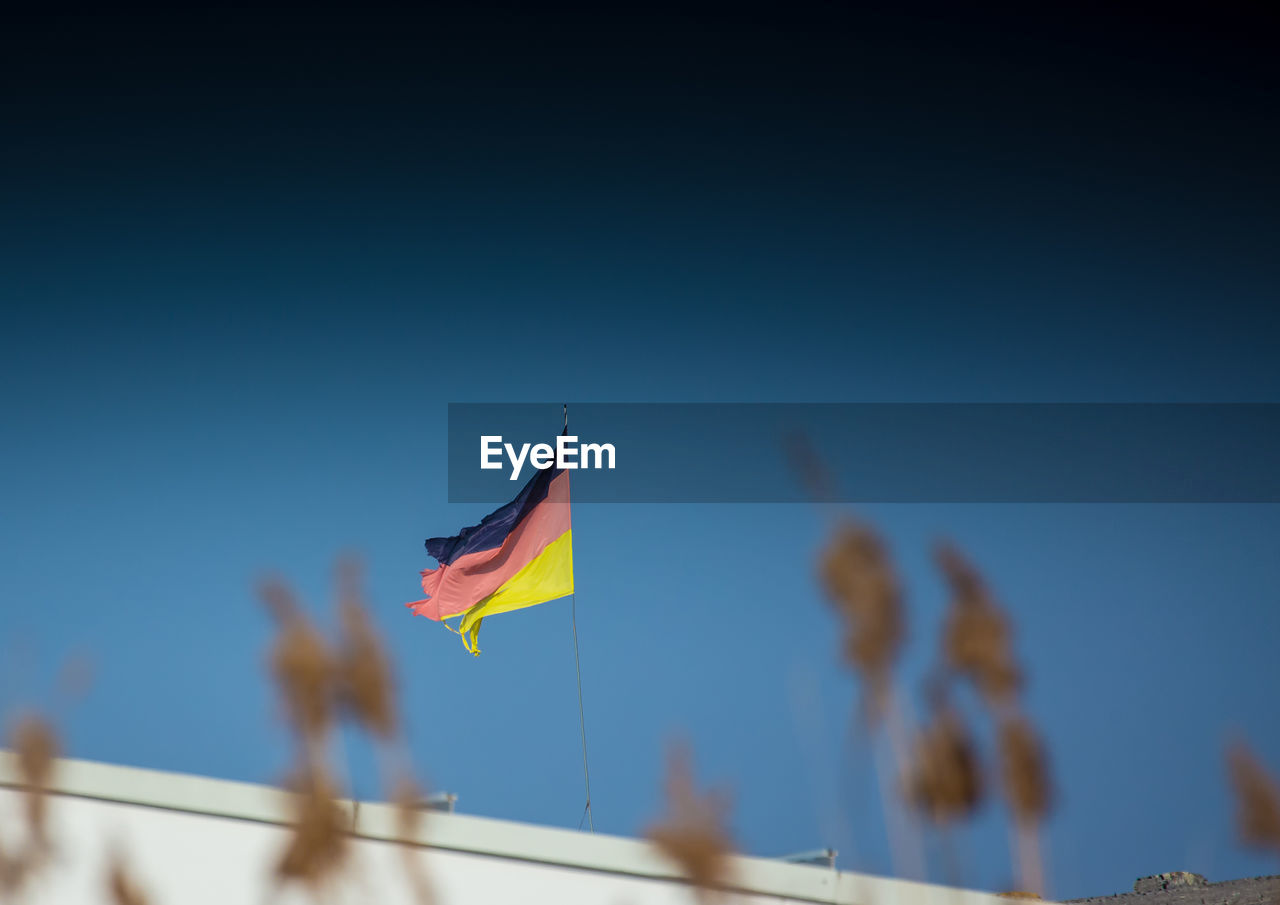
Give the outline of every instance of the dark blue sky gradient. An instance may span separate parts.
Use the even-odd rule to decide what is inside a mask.
[[[52,675],[70,650],[90,650],[100,669],[88,699],[61,712],[72,756],[257,781],[278,780],[289,753],[262,666],[271,629],[252,592],[264,570],[284,574],[327,620],[334,556],[349,548],[365,554],[378,622],[397,655],[416,762],[468,812],[574,827],[582,804],[568,603],[492,619],[476,661],[451,636],[400,606],[417,597],[423,537],[456,531],[493,507],[446,504],[446,404],[451,401],[991,401],[1280,402],[1276,312],[1280,138],[1272,20],[1246,7],[1181,19],[1061,11],[860,13],[824,4],[770,12],[550,11],[103,14],[16,18],[5,35],[0,367],[4,428],[0,534],[9,586],[0,613],[0,707],[55,703]],[[1014,612],[1031,680],[1028,705],[1050,740],[1061,802],[1047,834],[1053,892],[1063,896],[1118,892],[1144,873],[1189,868],[1218,879],[1278,869],[1236,847],[1220,753],[1237,729],[1280,771],[1276,706],[1280,514],[1274,506],[911,506],[863,509],[889,538],[911,593],[913,643],[903,677],[913,688],[931,657],[944,596],[927,552],[944,535],[970,553]],[[846,731],[857,688],[836,663],[837,635],[813,578],[826,521],[810,506],[580,506],[575,513],[578,614],[598,829],[634,835],[657,815],[664,741],[687,734],[702,778],[734,789],[734,833],[745,850],[766,855],[835,844],[847,868],[890,870],[867,746]],[[1001,889],[1010,882],[1003,818],[990,806],[962,840],[965,883]],[[353,738],[347,748],[357,795],[379,795],[370,751]]]

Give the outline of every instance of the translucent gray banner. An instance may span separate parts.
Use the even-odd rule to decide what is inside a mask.
[[[560,442],[563,464],[580,465],[571,474],[574,502],[1007,502],[1280,502],[1280,404],[768,404],[568,403],[568,438]],[[562,404],[456,403],[449,406],[449,501],[501,503],[511,499],[534,473],[533,460],[553,464],[562,423]],[[487,437],[488,468],[480,467]]]

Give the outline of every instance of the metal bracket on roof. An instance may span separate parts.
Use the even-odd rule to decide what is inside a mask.
[[[421,805],[426,809],[450,813],[454,813],[456,802],[458,797],[455,793],[442,792],[438,792],[430,795]]]
[[[831,848],[823,848],[782,856],[777,859],[789,863],[802,864],[830,868],[834,868],[838,852]]]

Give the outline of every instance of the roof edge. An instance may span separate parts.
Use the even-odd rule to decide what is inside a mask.
[[[462,814],[426,811],[419,830],[408,840],[399,835],[395,806],[386,803],[339,800],[339,805],[351,815],[353,835],[370,840],[398,842],[456,852],[683,883],[685,879],[676,866],[644,840]],[[49,790],[51,794],[279,825],[290,824],[290,793],[273,786],[65,758],[57,760]],[[736,854],[731,859],[732,888],[737,891],[835,905],[935,905],[944,894],[948,905],[1004,905],[1004,900],[993,894]],[[16,754],[0,748],[0,787],[22,787]]]

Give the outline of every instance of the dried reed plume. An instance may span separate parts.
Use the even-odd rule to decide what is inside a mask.
[[[1022,887],[1038,894],[1044,892],[1043,869],[1039,840],[1039,825],[1049,810],[1052,795],[1046,752],[1032,725],[1018,713],[1018,699],[1023,679],[1012,648],[1012,634],[1006,614],[994,600],[980,574],[954,547],[943,543],[936,551],[935,559],[949,587],[951,598],[942,639],[943,670],[950,677],[968,679],[978,692],[996,726],[1000,778],[1013,820],[1013,857]]]
[[[276,868],[280,881],[301,880],[316,891],[337,875],[349,859],[350,838],[355,829],[336,799],[337,784],[328,774],[326,751],[330,726],[340,714],[370,734],[378,744],[384,786],[395,802],[407,878],[419,905],[432,905],[433,894],[415,843],[422,818],[421,797],[411,780],[396,710],[392,666],[362,599],[359,564],[348,558],[338,565],[340,636],[333,650],[283,585],[272,582],[263,587],[263,596],[280,629],[270,659],[271,671],[282,692],[288,721],[299,742],[293,782],[293,835]]]
[[[2,840],[0,840],[0,901],[8,900],[10,896],[15,897],[23,884],[26,876],[25,865],[20,856],[11,857],[6,850]]]
[[[1026,719],[1015,715],[1008,715],[1001,720],[998,732],[1002,782],[1013,819],[1013,847],[1020,888],[1041,895],[1045,892],[1044,872],[1039,833],[1039,826],[1051,807],[1052,791],[1045,749],[1033,727]]]
[[[138,885],[129,870],[121,853],[113,850],[110,860],[107,877],[107,888],[113,905],[148,905],[149,899]]]
[[[280,881],[299,880],[315,889],[335,875],[346,860],[348,823],[335,799],[336,785],[327,775],[324,750],[335,709],[337,661],[320,633],[301,610],[291,592],[280,582],[269,582],[262,587],[262,597],[280,627],[270,658],[270,669],[284,700],[286,719],[298,737],[297,766],[288,786],[293,793],[293,832],[275,870]]]
[[[29,715],[19,720],[13,729],[12,746],[18,757],[19,769],[24,787],[28,834],[31,842],[37,849],[44,850],[48,847],[47,824],[47,792],[58,750],[57,737],[51,725],[39,716]]]
[[[1227,753],[1228,769],[1237,804],[1236,822],[1241,840],[1247,845],[1270,849],[1280,855],[1280,787],[1244,743],[1237,741],[1230,746]]]
[[[270,658],[271,671],[283,695],[287,717],[294,728],[314,748],[324,736],[333,719],[332,695],[336,671],[335,660],[323,638],[301,611],[292,594],[282,583],[272,581],[262,587],[262,597],[280,626],[280,632]]]
[[[60,668],[57,678],[57,688],[60,695],[70,701],[75,701],[85,696],[93,684],[94,672],[94,662],[88,654],[80,653],[69,657]]]
[[[907,798],[923,813],[938,824],[945,824],[971,815],[981,801],[983,793],[982,772],[976,746],[967,728],[956,711],[944,705],[937,708],[933,722],[920,733],[916,741],[913,760],[907,775]]]
[[[374,628],[360,590],[361,570],[357,560],[349,558],[339,562],[338,573],[341,634],[339,648],[337,691],[339,703],[346,714],[379,742],[384,786],[395,806],[403,868],[415,901],[420,905],[434,905],[435,895],[416,842],[424,818],[423,793],[412,777],[399,731],[393,669],[382,640]]]
[[[936,560],[951,590],[951,604],[944,629],[944,658],[949,668],[971,680],[993,710],[1007,706],[1021,688],[1022,677],[1014,659],[1011,646],[1011,633],[1006,616],[990,595],[980,575],[956,549],[944,544],[937,549]]]
[[[1023,717],[1011,717],[1002,722],[999,729],[999,746],[1001,758],[1001,773],[1004,789],[1014,817],[1021,822],[1038,822],[1047,815],[1053,797],[1045,749],[1032,725]]]
[[[805,487],[813,501],[821,503],[831,503],[836,501],[837,493],[837,484],[830,470],[808,436],[801,432],[792,432],[784,438],[784,450],[792,469]]]
[[[58,752],[57,737],[51,725],[39,716],[29,715],[19,719],[12,727],[9,742],[17,757],[21,785],[24,793],[25,835],[19,848],[11,854],[0,845],[0,898],[15,897],[36,872],[47,862],[51,849],[47,824],[48,790]]]
[[[422,791],[414,780],[406,774],[396,783],[393,799],[395,804],[397,832],[400,841],[403,865],[415,901],[420,905],[432,905],[435,901],[434,891],[417,848],[413,843],[418,837],[424,818],[423,806],[424,796]]]
[[[358,565],[351,559],[339,565],[340,613],[342,632],[337,669],[339,701],[355,720],[383,742],[393,739],[397,729],[394,700],[392,671],[381,640],[375,631],[363,604],[359,588],[360,573]]]
[[[319,770],[307,769],[298,774],[290,785],[294,794],[294,833],[276,868],[277,877],[283,880],[299,880],[316,888],[337,873],[345,863],[348,850],[349,822],[335,798],[335,789],[331,781]]]
[[[723,887],[729,878],[731,841],[723,822],[728,806],[723,796],[712,794],[699,798],[694,788],[689,752],[684,746],[675,746],[669,751],[666,785],[667,818],[649,828],[646,834],[662,853],[676,863],[682,872],[697,888],[700,897]]]
[[[5,848],[3,840],[0,840],[0,901],[8,901],[11,896],[16,899],[19,893],[34,869],[33,860],[26,849],[11,856]]]
[[[892,668],[903,643],[905,632],[899,585],[881,540],[870,528],[850,522],[843,522],[821,556],[821,574],[829,599],[844,623],[843,653],[847,661],[863,678],[869,691],[863,703],[865,712],[873,722],[881,716],[890,696]]]

